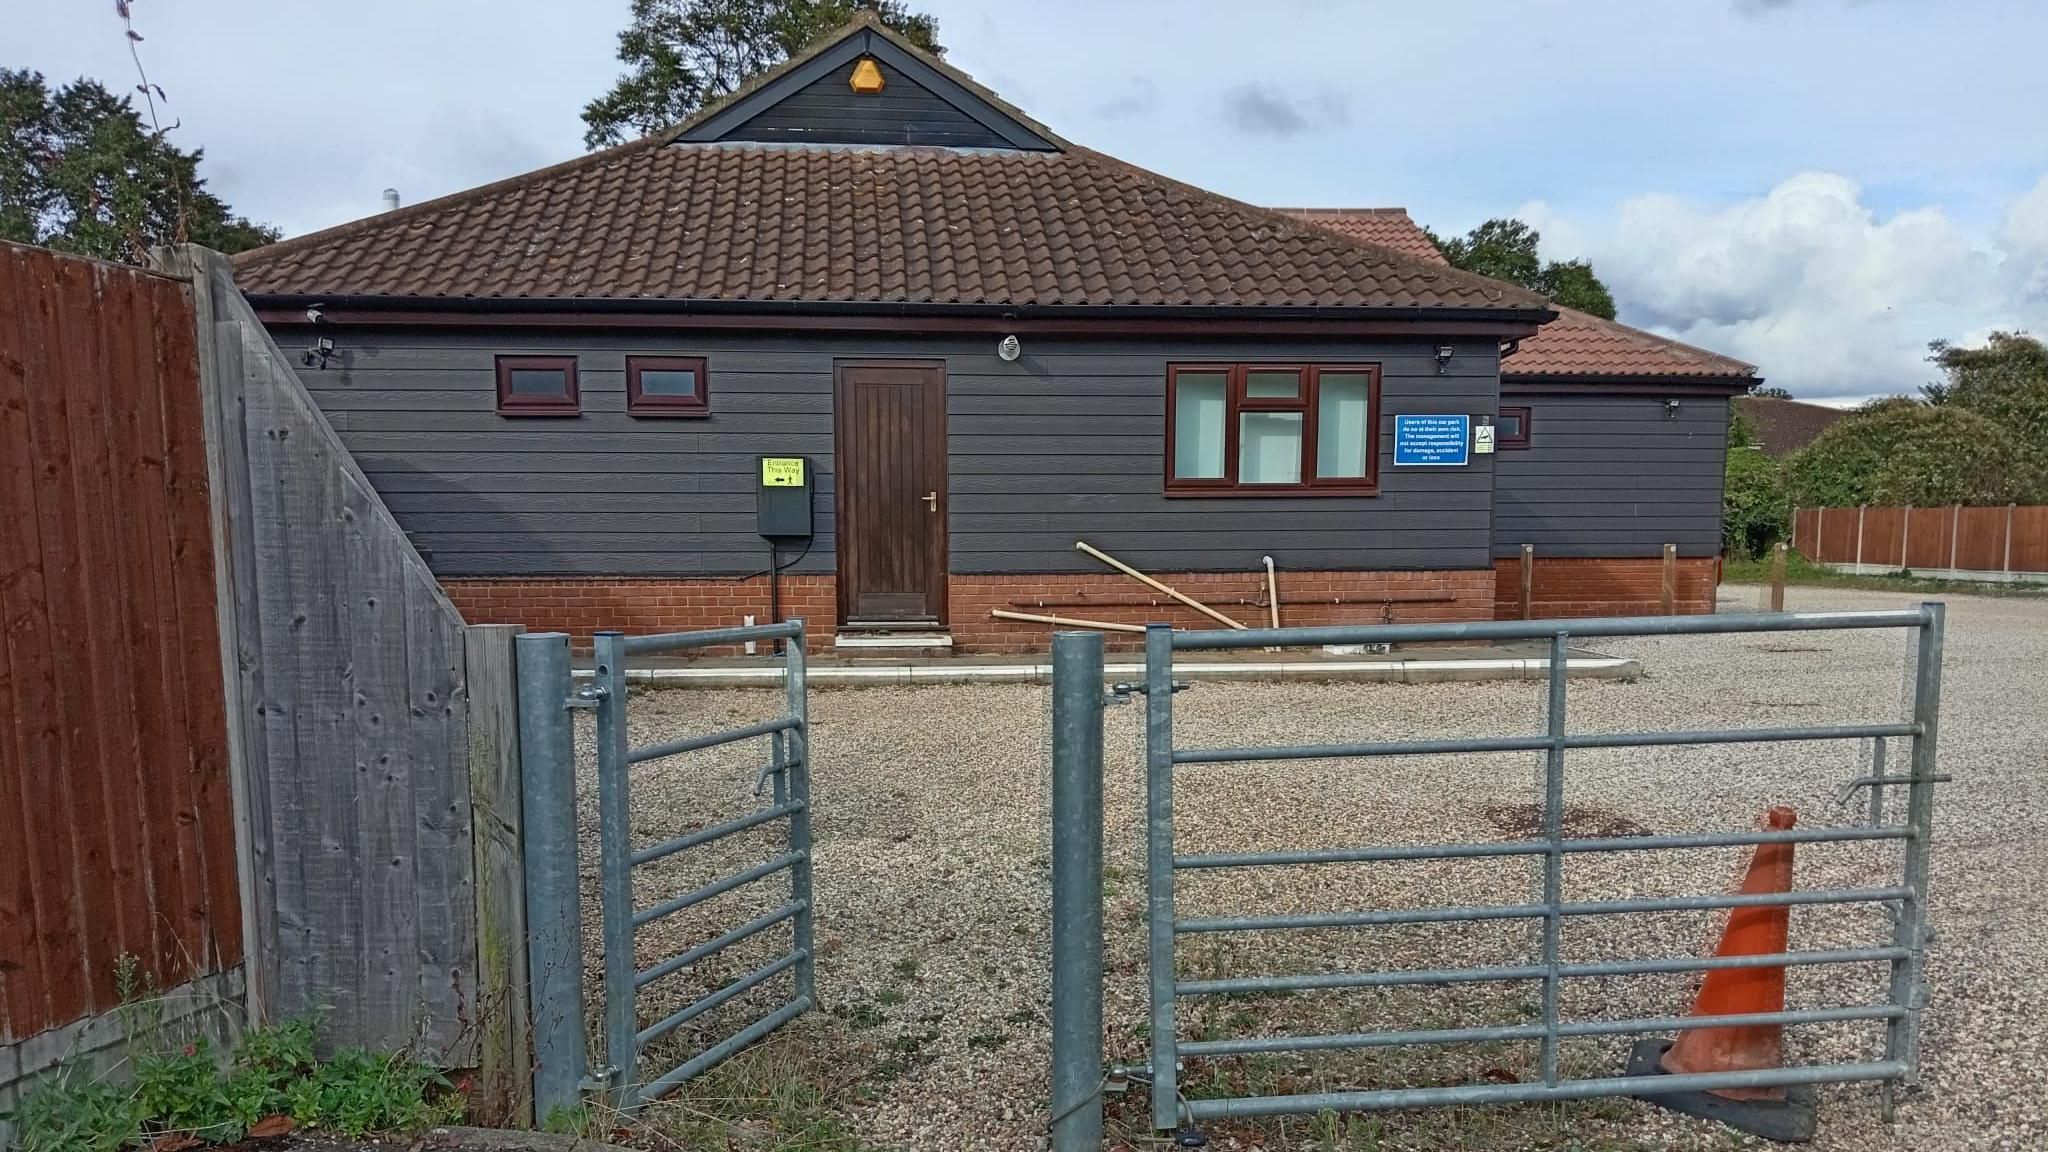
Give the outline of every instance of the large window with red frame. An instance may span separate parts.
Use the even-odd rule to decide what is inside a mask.
[[[1191,363],[1169,365],[1167,388],[1167,491],[1169,495],[1372,494],[1377,488],[1379,366],[1338,364]]]

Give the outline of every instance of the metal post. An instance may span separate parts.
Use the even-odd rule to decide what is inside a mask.
[[[1172,815],[1173,754],[1172,689],[1173,640],[1171,625],[1152,624],[1146,630],[1146,763],[1148,963],[1151,1037],[1152,1111],[1154,1129],[1175,1128],[1179,1122],[1176,1017],[1174,1000],[1175,960],[1175,890]]]
[[[1562,886],[1565,790],[1564,777],[1568,636],[1561,630],[1551,638],[1548,674],[1547,732],[1551,741],[1545,755],[1544,833],[1548,843],[1543,880],[1543,901],[1545,912],[1543,945],[1544,987],[1542,1001],[1543,1020],[1542,1071],[1546,1086],[1558,1084],[1558,1034],[1561,979]]]
[[[606,1060],[615,1094],[613,1107],[629,1112],[637,1102],[638,1064],[628,776],[627,691],[624,673],[625,652],[623,632],[601,631],[594,634],[594,691],[597,697],[596,732],[600,817],[600,866],[603,918]]]
[[[1912,835],[1905,843],[1904,884],[1907,894],[1900,902],[1894,945],[1908,950],[1905,958],[1893,962],[1891,996],[1893,1004],[1908,1011],[1888,1024],[1886,1059],[1906,1065],[1909,1084],[1917,1078],[1919,1039],[1917,1012],[1925,1000],[1922,985],[1927,938],[1926,911],[1930,842],[1933,826],[1934,784],[1944,637],[1945,606],[1937,601],[1921,605],[1927,621],[1919,628],[1915,652],[1913,718],[1919,734],[1913,736],[1905,822]]]
[[[798,858],[790,869],[791,899],[798,909],[793,919],[794,946],[801,958],[794,969],[796,998],[816,1004],[811,803],[811,744],[808,726],[806,664],[807,633],[802,630],[803,621],[797,618],[798,633],[784,644],[786,708],[799,725],[785,734],[788,799],[795,806],[789,825],[789,851]]]
[[[1053,637],[1052,848],[1052,992],[1051,1135],[1053,1152],[1100,1152],[1103,1136],[1101,1092],[1103,1052],[1102,1009],[1103,936],[1102,901],[1103,637],[1097,632],[1059,632]]]
[[[571,686],[569,637],[561,632],[520,635],[515,641],[521,771],[521,803],[529,981],[528,992],[534,1065],[532,1086],[535,1119],[544,1125],[552,1114],[576,1110],[588,1068],[582,994],[583,976],[572,724],[567,707]]]

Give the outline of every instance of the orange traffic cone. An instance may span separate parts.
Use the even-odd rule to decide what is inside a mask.
[[[1707,1027],[1685,1030],[1674,1043],[1653,1038],[1639,1041],[1631,1051],[1627,1075],[1653,1078],[1659,1075],[1761,1070],[1782,1067],[1783,1030],[1780,1024]],[[1679,1112],[1719,1122],[1748,1133],[1787,1143],[1812,1140],[1816,1121],[1813,1092],[1807,1087],[1783,1088],[1730,1088],[1706,1091],[1642,1092],[1643,1099]],[[1776,1013],[1785,1009],[1785,979],[1783,966],[1710,969],[1697,996],[1692,1014],[1696,1017]],[[1788,951],[1789,909],[1788,905],[1731,908],[1717,957],[1774,955]],[[1744,894],[1782,893],[1792,890],[1794,849],[1791,843],[1759,844],[1739,891]],[[1766,815],[1766,827],[1774,831],[1791,830],[1796,824],[1796,812],[1790,807],[1773,807]]]
[[[1661,1059],[1663,1069],[1674,1074],[1780,1068],[1783,1061],[1783,1027],[1777,1024],[1701,1028],[1685,1031]],[[1708,1016],[1773,1013],[1785,1010],[1785,973],[1782,966],[1719,969],[1708,971],[1691,1015]],[[1789,937],[1789,906],[1732,908],[1717,957],[1781,954],[1787,950]],[[1782,893],[1792,890],[1794,847],[1791,843],[1759,844],[1739,892],[1743,894]],[[1732,1100],[1784,1099],[1784,1088],[1727,1088],[1713,1093]],[[1766,821],[1770,830],[1791,830],[1797,822],[1794,809],[1780,806],[1769,810]]]

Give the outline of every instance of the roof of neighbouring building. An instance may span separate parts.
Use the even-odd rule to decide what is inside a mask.
[[[1448,266],[1448,262],[1423,228],[1416,224],[1404,208],[1275,208],[1277,212],[1308,223],[1317,224],[1358,241],[1378,245],[1430,264]]]
[[[676,129],[525,175],[253,250],[235,258],[237,280],[251,296],[553,301],[675,301],[778,305],[939,305],[1459,311],[1528,322],[1548,315],[1541,295],[1393,248],[1371,244],[1178,182],[1053,137],[964,76],[865,17]],[[828,50],[844,54],[854,36],[860,49],[916,75],[1024,143],[1013,147],[881,146],[704,139],[745,108],[778,98],[779,84],[797,85]]]
[[[1553,304],[1559,316],[1543,325],[1535,335],[1522,339],[1514,352],[1502,361],[1504,380],[1587,378],[1686,379],[1754,383],[1757,370],[1753,365],[1633,327]],[[1443,263],[1443,259],[1425,231],[1400,208],[1344,209],[1285,208],[1276,210],[1365,242]]]
[[[1781,458],[1803,448],[1836,422],[1849,414],[1847,410],[1779,398],[1756,396],[1741,396],[1733,400],[1740,414],[1754,431],[1758,447],[1768,455]]]

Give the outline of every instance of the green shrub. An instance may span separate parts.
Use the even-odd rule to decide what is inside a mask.
[[[1762,554],[1788,535],[1788,505],[1780,463],[1754,448],[1736,447],[1729,451],[1724,481],[1723,551],[1730,559],[1745,560]]]

